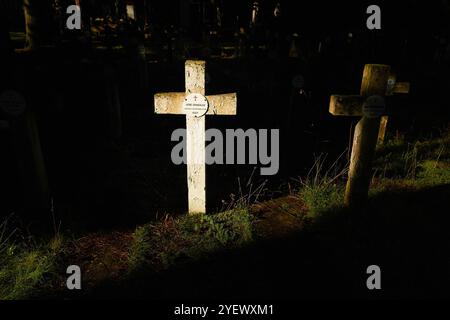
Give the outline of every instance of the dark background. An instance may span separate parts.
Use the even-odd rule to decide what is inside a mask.
[[[249,28],[251,1],[223,1],[224,22],[215,39],[205,36],[216,27],[199,16],[195,1],[148,1],[147,11],[152,37],[144,41],[147,51],[146,61],[148,82],[143,86],[139,77],[143,63],[136,58],[136,46],[130,39],[142,39],[143,21],[112,38],[102,38],[95,43],[87,41],[80,32],[65,30],[54,45],[31,52],[13,52],[24,44],[20,39],[7,39],[6,32],[20,32],[24,30],[23,16],[16,6],[2,0],[0,4],[1,30],[0,90],[13,89],[23,93],[29,108],[36,114],[42,148],[47,169],[54,211],[66,227],[78,230],[118,227],[128,228],[162,215],[182,213],[187,210],[186,167],[172,165],[170,158],[172,130],[185,126],[183,117],[153,114],[153,93],[168,91],[184,91],[184,60],[188,58],[206,59],[209,79],[207,94],[234,92],[238,93],[238,115],[234,117],[207,117],[207,126],[224,130],[228,128],[281,129],[281,168],[277,176],[261,178],[253,166],[208,166],[207,171],[207,197],[209,211],[217,211],[230,200],[230,194],[238,194],[267,181],[267,198],[287,191],[291,179],[307,173],[317,155],[325,152],[332,163],[348,146],[350,131],[357,119],[335,118],[328,114],[329,96],[334,93],[358,94],[364,63],[390,64],[399,81],[410,81],[411,94],[391,98],[389,133],[417,137],[436,134],[448,120],[449,60],[450,1],[282,1],[282,19],[276,23],[272,16],[275,1],[261,1],[262,21],[254,30]],[[16,169],[18,159],[14,155],[10,131],[0,131],[1,214],[5,216],[14,212],[28,221],[51,221],[47,208],[39,208],[26,201],[25,188]],[[251,50],[240,59],[222,59],[209,54],[219,47],[236,43],[235,34],[241,26],[246,28],[247,44],[270,46],[274,32],[279,34],[275,56],[270,56],[268,50]],[[111,137],[107,115],[106,91],[111,79],[104,74],[105,66],[112,66],[119,89],[124,131],[121,137]],[[382,12],[382,30],[367,30],[366,25],[366,7],[371,4],[380,5]],[[103,16],[110,2],[86,1],[85,6],[95,16]],[[300,74],[306,79],[303,92],[292,87],[292,78]],[[298,34],[297,47],[298,57],[288,57],[294,32]],[[172,53],[166,48],[172,35],[174,48]],[[124,45],[124,50],[112,50],[113,45]],[[322,52],[316,50],[322,41]],[[186,49],[180,53],[179,47],[184,45]],[[186,24],[186,15],[193,20]],[[251,184],[245,184],[251,176]]]

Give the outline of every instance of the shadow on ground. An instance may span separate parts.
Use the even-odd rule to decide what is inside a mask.
[[[448,206],[450,195],[450,184],[418,191],[392,190],[377,195],[371,199],[367,209],[363,212],[352,212],[340,210],[325,213],[312,224],[288,236],[262,239],[243,249],[217,253],[195,262],[179,265],[160,273],[147,272],[133,275],[127,280],[108,280],[86,291],[73,295],[65,291],[65,298],[86,299],[130,298],[147,299],[201,299],[205,300],[249,298],[254,299],[345,298],[434,298],[449,297],[448,287],[450,283],[450,247]],[[380,266],[382,274],[381,279],[382,291],[369,291],[366,286],[366,267],[374,264]]]

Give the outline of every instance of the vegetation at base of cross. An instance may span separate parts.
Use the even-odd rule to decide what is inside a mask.
[[[146,257],[150,249],[150,228],[147,226],[140,226],[136,228],[136,229],[133,235],[133,241],[132,245],[130,249],[129,260],[129,264],[130,270],[137,270],[144,266]]]
[[[450,131],[446,130],[438,138],[408,142],[403,137],[391,139],[384,145],[378,148],[376,160],[374,162],[375,176],[379,178],[402,179],[409,179],[424,178],[424,174],[427,175],[426,162],[435,162],[434,168],[450,163]]]
[[[341,160],[342,154],[326,171],[324,167],[325,165],[326,156],[321,155],[317,157],[315,162],[305,179],[300,179],[301,184],[299,194],[301,198],[307,206],[308,210],[308,217],[313,219],[332,209],[342,207],[343,203],[343,195],[344,187],[341,181],[347,172],[347,169],[341,169],[347,167],[342,165]]]
[[[369,194],[369,198],[392,188],[418,189],[422,188],[450,184],[450,130],[444,128],[438,137],[409,142],[403,137],[396,137],[388,141],[377,149],[373,165],[374,174]],[[343,205],[343,198],[345,187],[345,182],[342,178],[346,177],[346,170],[342,169],[342,161],[338,159],[325,171],[325,155],[317,156],[315,163],[306,177],[300,180],[301,184],[299,194],[302,199],[308,207],[308,217],[316,218],[328,212],[339,210]]]
[[[240,196],[233,196],[223,212],[211,215],[188,215],[176,217],[167,216],[158,222],[137,227],[133,234],[128,254],[128,265],[125,277],[135,276],[143,272],[164,270],[176,265],[187,263],[201,258],[206,260],[217,251],[238,248],[255,242],[258,217],[252,213],[252,205],[264,192],[265,184],[254,189],[249,181],[246,185],[249,190],[245,193],[240,186]],[[391,139],[377,149],[374,165],[374,172],[369,197],[369,206],[378,208],[383,213],[391,215],[401,209],[402,203],[397,196],[403,194],[403,202],[406,193],[428,189],[432,187],[450,184],[450,134],[447,129],[438,137],[421,141],[408,141],[403,138]],[[9,299],[23,299],[37,297],[47,290],[56,291],[65,285],[65,279],[61,275],[67,266],[68,244],[58,233],[51,241],[39,241],[30,237],[19,237],[19,232],[8,225],[8,219],[0,225],[0,300]],[[313,166],[307,176],[300,180],[300,187],[296,193],[305,205],[308,216],[318,228],[313,229],[324,235],[332,229],[337,234],[354,229],[359,220],[351,216],[347,216],[343,204],[347,163],[341,157],[328,167],[326,163],[326,156],[322,155],[317,157]],[[413,214],[411,207],[409,212],[398,212],[396,219]]]
[[[146,266],[150,266],[156,270],[165,269],[175,264],[201,258],[214,251],[239,247],[251,242],[253,238],[252,225],[252,217],[247,209],[236,209],[212,215],[188,215],[176,218],[167,216],[160,222],[139,227],[135,230],[133,244],[130,251],[130,271],[137,271]]]
[[[25,242],[19,243],[10,238],[6,241],[0,240],[1,245],[0,249],[0,300],[14,300],[31,298],[47,288],[52,286],[53,282],[52,279],[57,279],[56,267],[63,254],[64,242],[63,238],[58,235],[48,242],[42,242],[43,244],[39,244],[33,239],[29,239]],[[2,225],[2,230],[5,231],[7,226],[7,219]],[[0,236],[5,236],[3,232]]]
[[[395,138],[389,141],[384,145],[378,148],[374,165],[374,178],[370,194],[373,195],[388,188],[395,187],[401,187],[409,189],[417,189],[448,184],[450,183],[450,130],[447,129],[442,131],[438,138],[408,142],[403,138]]]

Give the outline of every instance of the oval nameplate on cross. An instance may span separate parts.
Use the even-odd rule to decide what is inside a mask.
[[[188,95],[185,99],[183,103],[183,110],[184,114],[191,116],[197,117],[201,117],[205,115],[207,113],[209,106],[208,101],[205,96],[202,95],[197,93],[193,93]]]
[[[385,113],[386,105],[385,100],[382,96],[376,95],[374,95],[369,97],[364,101],[362,109],[363,113],[363,115],[369,118],[373,118],[380,117]]]

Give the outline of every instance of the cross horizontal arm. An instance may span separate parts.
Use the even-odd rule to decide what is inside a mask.
[[[207,114],[212,115],[236,115],[237,107],[237,97],[236,93],[226,94],[206,96],[209,104],[209,108]]]
[[[392,96],[397,93],[400,94],[408,94],[410,90],[410,83],[408,82],[395,82],[396,80],[395,76],[391,76],[391,81],[394,81],[394,84],[390,86],[389,84],[386,91],[386,96]]]
[[[172,92],[170,93],[161,93],[155,94],[154,99],[155,109],[155,113],[160,114],[183,114],[183,103],[186,96],[185,92],[176,93],[178,92]],[[225,94],[206,96],[209,104],[207,115],[236,115],[237,103],[237,97],[236,93],[231,93],[229,94]]]
[[[183,92],[171,92],[169,93],[159,93],[154,95],[155,113],[160,114],[183,114],[182,107],[186,94]]]
[[[357,95],[332,95],[330,100],[330,104],[329,111],[332,115],[337,116],[361,116],[363,115],[362,111],[362,107],[364,102],[364,97]]]
[[[399,82],[395,84],[393,89],[393,93],[396,93],[405,94],[409,93],[410,89],[410,83],[408,82]]]

